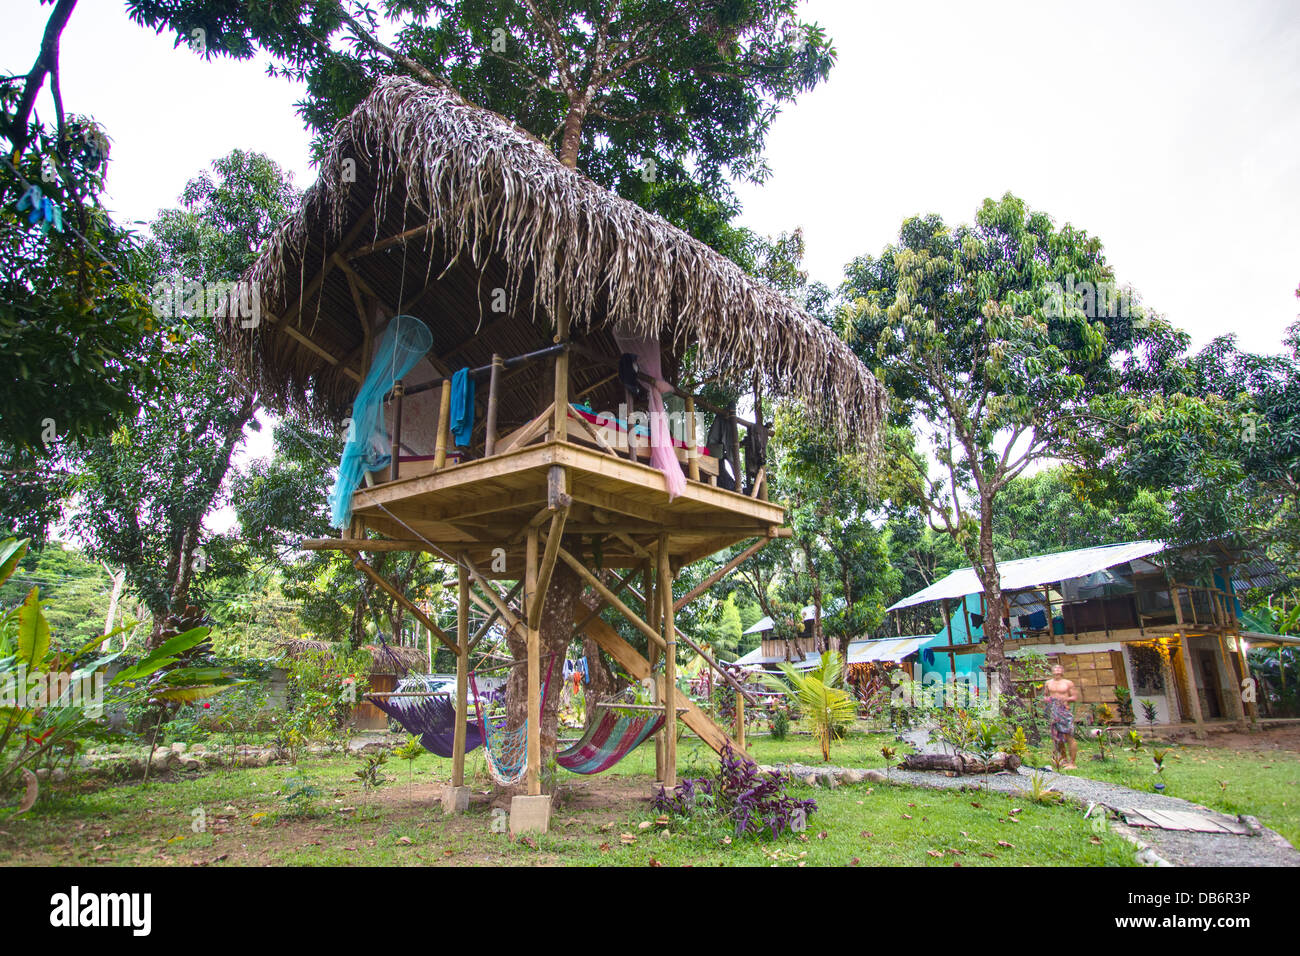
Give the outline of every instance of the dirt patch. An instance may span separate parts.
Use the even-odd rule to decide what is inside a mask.
[[[411,787],[402,784],[377,792],[365,803],[350,795],[348,807],[336,805],[326,816],[299,819],[276,817],[255,823],[246,813],[233,814],[213,828],[213,845],[182,858],[193,865],[249,866],[331,862],[390,865],[499,865],[503,863],[544,865],[561,861],[544,852],[521,858],[511,845],[509,835],[495,831],[506,823],[495,811],[508,808],[508,802],[484,790],[472,790],[468,813],[446,817],[441,810],[442,783],[424,783]],[[549,835],[569,841],[590,842],[593,848],[616,837],[631,819],[646,817],[650,812],[651,792],[646,782],[613,778],[566,784],[555,796]]]
[[[1300,753],[1300,725],[1289,725],[1280,727],[1271,727],[1253,733],[1227,732],[1209,733],[1205,740],[1199,740],[1190,734],[1179,738],[1179,744],[1186,747],[1204,747],[1228,749],[1238,751],[1272,751],[1276,750]]]

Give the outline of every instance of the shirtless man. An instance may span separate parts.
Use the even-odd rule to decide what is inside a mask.
[[[1064,678],[1064,667],[1058,664],[1052,667],[1052,676],[1045,684],[1046,693],[1044,699],[1047,703],[1051,734],[1056,751],[1062,760],[1066,759],[1068,747],[1068,763],[1063,763],[1061,769],[1075,769],[1077,754],[1077,742],[1074,737],[1074,719],[1072,705],[1080,696],[1074,682]]]

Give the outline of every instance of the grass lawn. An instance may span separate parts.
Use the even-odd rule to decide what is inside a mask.
[[[1112,748],[1112,758],[1104,762],[1093,759],[1098,750],[1094,743],[1080,743],[1078,769],[1068,772],[1153,793],[1155,782],[1164,781],[1166,795],[1179,797],[1232,814],[1251,814],[1284,836],[1293,846],[1300,846],[1300,753],[1284,750],[1247,750],[1197,744],[1143,743],[1143,750],[1137,753],[1118,747]],[[1050,766],[1050,747],[1036,749],[1028,762],[1037,766]],[[1165,749],[1164,771],[1158,778],[1153,772],[1152,750]]]
[[[0,864],[221,865],[515,864],[522,865],[1133,865],[1133,848],[1113,834],[1095,835],[1079,811],[977,792],[943,792],[886,785],[815,789],[794,785],[792,793],[819,802],[805,832],[764,840],[736,838],[726,822],[704,819],[676,820],[665,830],[656,825],[649,801],[654,751],[647,745],[604,776],[578,777],[562,771],[550,832],[525,843],[495,832],[481,756],[471,754],[467,766],[476,789],[469,814],[445,819],[436,801],[451,762],[427,755],[416,763],[413,785],[404,762],[389,760],[387,784],[367,796],[352,773],[362,764],[354,755],[305,758],[298,764],[181,774],[152,782],[57,789],[26,816],[0,819]],[[783,742],[755,739],[751,754],[762,763],[793,759],[812,764],[820,757],[810,738],[794,735]],[[840,765],[881,766],[880,738],[862,734],[836,745],[831,759]],[[713,772],[717,759],[695,739],[681,741],[681,775]]]

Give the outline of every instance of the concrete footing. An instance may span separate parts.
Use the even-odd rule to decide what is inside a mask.
[[[455,814],[467,812],[469,806],[470,788],[466,786],[455,787],[447,785],[442,792],[442,807],[445,814]]]
[[[509,828],[512,837],[525,833],[544,833],[548,831],[551,806],[551,795],[515,795],[511,801]]]

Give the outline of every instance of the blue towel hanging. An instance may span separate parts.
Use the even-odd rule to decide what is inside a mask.
[[[462,368],[453,374],[452,381],[450,429],[455,443],[458,447],[467,447],[471,444],[474,420],[475,385],[466,368]]]

